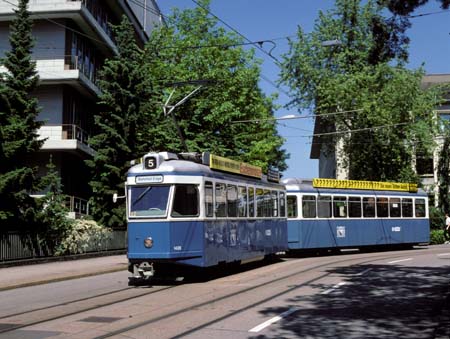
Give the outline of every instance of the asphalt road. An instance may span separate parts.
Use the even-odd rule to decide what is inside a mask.
[[[127,271],[0,292],[0,338],[34,338],[235,338],[435,338],[441,315],[443,299],[450,286],[450,246],[432,247],[423,249],[372,253],[355,253],[343,255],[307,257],[287,257],[275,263],[250,267],[246,270],[204,281],[175,284],[160,284],[148,287],[126,288]]]

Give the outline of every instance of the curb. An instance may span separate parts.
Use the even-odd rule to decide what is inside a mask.
[[[124,249],[122,250],[116,250],[97,252],[93,252],[71,255],[62,256],[54,257],[48,257],[34,258],[15,260],[8,261],[4,261],[0,262],[0,268],[5,268],[19,266],[40,264],[47,263],[65,261],[77,260],[94,258],[99,257],[125,254],[128,252]]]
[[[0,287],[0,292],[10,290],[27,287],[46,284],[55,282],[59,282],[64,281],[76,279],[105,274],[117,272],[128,269],[125,263],[122,267],[118,267],[106,270],[87,273],[74,274],[74,275],[59,277],[45,279],[28,282],[11,285]]]

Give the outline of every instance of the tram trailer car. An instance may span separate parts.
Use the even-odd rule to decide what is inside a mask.
[[[150,153],[143,157],[143,162],[132,167],[127,174],[126,191],[128,231],[128,249],[129,271],[134,273],[129,282],[132,285],[153,277],[173,275],[199,268],[205,268],[227,263],[243,263],[262,259],[288,249],[287,244],[286,194],[284,185],[261,179],[261,168],[205,153],[193,155],[178,155],[166,152],[161,153]],[[224,172],[231,168],[235,173]],[[187,156],[191,160],[184,160]],[[237,174],[242,172],[246,175]]]
[[[427,194],[423,190],[415,188],[411,189],[398,189],[398,185],[407,187],[412,184],[394,184],[397,190],[360,189],[319,187],[313,184],[313,180],[306,180],[294,178],[289,178],[281,181],[286,185],[288,210],[288,241],[290,250],[329,249],[356,248],[378,246],[396,247],[409,247],[428,244],[430,230]],[[313,179],[327,183],[323,186],[344,186],[350,181],[327,179]],[[376,183],[383,188],[391,183]],[[364,186],[369,182],[362,182],[352,181]]]

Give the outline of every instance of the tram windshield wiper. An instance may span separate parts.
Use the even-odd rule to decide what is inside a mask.
[[[134,202],[133,200],[133,206],[137,204],[152,188],[153,190],[153,186],[150,186],[144,190]]]

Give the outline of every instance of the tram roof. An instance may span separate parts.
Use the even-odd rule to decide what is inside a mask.
[[[211,169],[209,166],[191,161],[177,159],[163,160],[156,169],[144,169],[142,164],[135,165],[130,168],[127,175],[129,177],[162,174],[160,175],[191,176],[199,176],[227,180],[231,180],[258,184],[258,183],[279,188],[282,184],[267,181],[265,174],[261,179],[230,173],[220,171]]]
[[[286,186],[287,192],[300,192],[326,194],[339,194],[370,195],[385,196],[383,195],[394,196],[427,196],[426,192],[422,188],[415,192],[385,190],[360,189],[334,188],[319,188],[313,186],[313,179],[291,178],[286,178],[281,180],[281,183]]]

